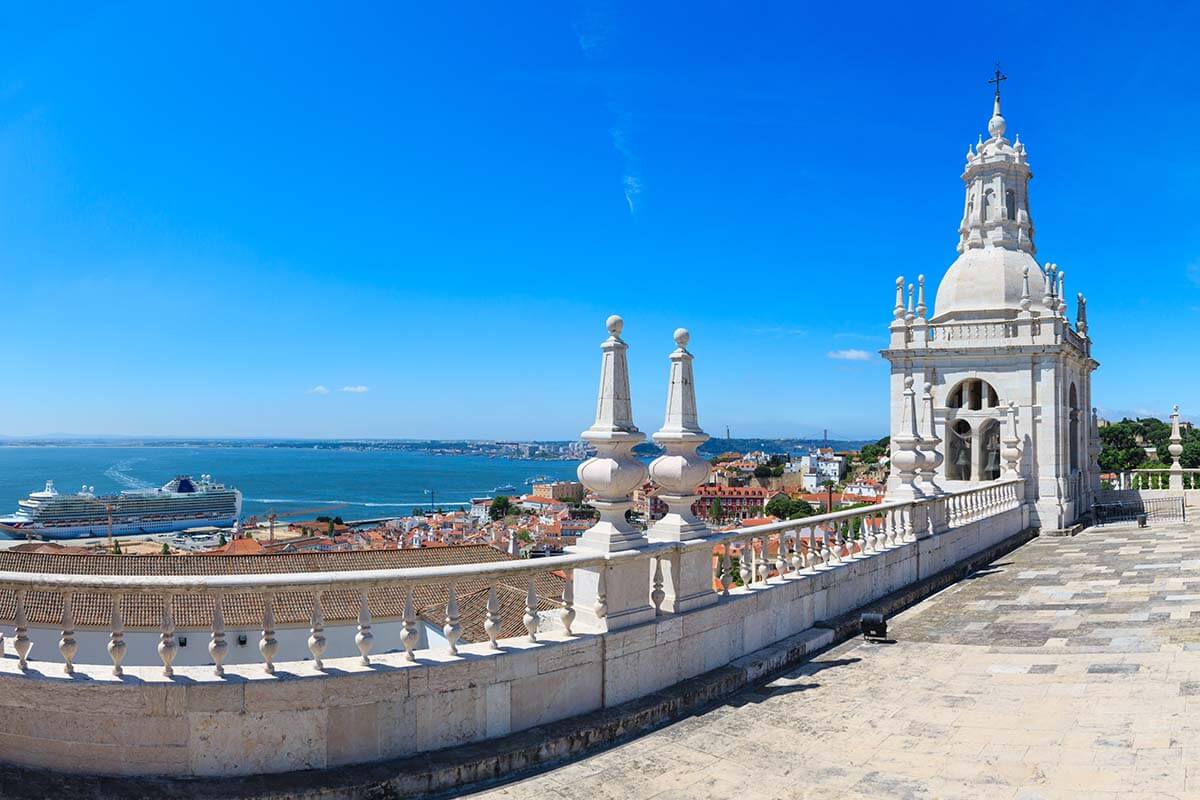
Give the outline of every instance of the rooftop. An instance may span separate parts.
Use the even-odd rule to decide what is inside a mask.
[[[1143,529],[1113,526],[1088,529],[1074,538],[1040,537],[889,621],[889,645],[849,641],[764,684],[750,688],[703,712],[607,751],[475,796],[493,798],[608,797],[614,788],[642,787],[641,798],[722,798],[745,795],[747,764],[769,772],[771,780],[758,786],[772,796],[858,798],[1153,798],[1195,796],[1200,790],[1200,631],[1192,614],[1200,612],[1200,532],[1193,523],[1173,523]]]

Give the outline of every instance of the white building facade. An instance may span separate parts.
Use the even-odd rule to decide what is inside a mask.
[[[965,193],[957,257],[938,287],[932,315],[928,315],[923,275],[915,286],[898,277],[889,348],[881,352],[891,363],[891,425],[894,456],[907,437],[916,439],[919,480],[905,482],[895,465],[889,483],[888,496],[929,495],[1001,478],[1007,471],[1004,464],[1008,440],[1012,440],[1016,472],[1026,478],[1026,502],[1030,507],[1032,525],[1048,530],[1069,528],[1090,506],[1099,487],[1099,440],[1091,394],[1091,374],[1098,365],[1092,356],[1083,294],[1076,296],[1076,325],[1069,321],[1064,275],[1056,265],[1035,260],[1034,227],[1029,208],[1030,166],[1020,136],[1009,142],[997,87],[988,138],[969,149],[963,178]],[[912,378],[912,398],[905,397],[906,379]]]

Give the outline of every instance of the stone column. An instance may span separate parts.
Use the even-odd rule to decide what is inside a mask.
[[[1001,456],[1006,464],[1005,477],[1012,478],[1020,476],[1020,461],[1022,454],[1021,440],[1017,430],[1016,410],[1014,404],[1010,402],[1007,409],[1007,431],[1002,443]]]
[[[1179,406],[1175,405],[1171,417],[1171,428],[1170,443],[1168,447],[1168,451],[1172,458],[1169,475],[1169,489],[1173,491],[1183,491],[1183,469],[1180,460],[1183,450],[1181,433],[1179,423]]]
[[[1093,407],[1091,411],[1088,444],[1089,467],[1092,497],[1091,502],[1098,502],[1100,498],[1101,488],[1100,469],[1098,461],[1102,448],[1099,432],[1098,416],[1097,409]],[[1122,485],[1116,488],[1124,488]]]
[[[650,542],[681,542],[704,537],[709,533],[707,526],[692,513],[692,506],[697,498],[695,488],[705,481],[710,471],[710,463],[697,453],[697,448],[711,437],[699,427],[692,365],[693,355],[686,349],[690,338],[688,331],[680,327],[673,334],[677,347],[670,355],[670,374],[664,425],[652,438],[667,451],[651,463],[649,469],[651,479],[661,488],[658,497],[668,505],[668,513],[647,532]],[[710,547],[696,547],[677,551],[662,561],[664,599],[661,608],[667,611],[680,612],[716,602],[718,596],[713,589],[712,551]]]
[[[625,515],[632,507],[631,493],[646,480],[646,466],[632,454],[633,447],[645,438],[633,423],[626,352],[629,346],[620,338],[624,321],[614,314],[606,322],[610,336],[601,344],[602,364],[595,423],[580,435],[597,449],[597,455],[583,462],[578,469],[579,480],[595,494],[592,503],[600,513],[600,520],[585,532],[571,550],[575,552],[608,553],[639,548],[647,543],[645,536],[627,521]],[[574,570],[575,607],[578,614],[577,624],[581,629],[611,630],[651,620],[655,613],[649,601],[647,561],[632,559],[615,566]]]
[[[984,444],[982,440],[982,430],[984,425],[976,424],[971,426],[971,452],[970,473],[969,480],[973,482],[980,482],[983,480],[982,476],[983,460],[986,456]]]

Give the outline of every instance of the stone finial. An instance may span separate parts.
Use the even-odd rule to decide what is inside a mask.
[[[905,318],[907,323],[911,324],[915,318],[914,307],[914,284],[909,283],[907,287],[907,292],[908,298]]]
[[[1006,476],[1016,478],[1019,474],[1019,464],[1022,454],[1021,440],[1017,431],[1016,412],[1014,404],[1010,401],[1007,406],[1006,413],[1007,428],[1001,453],[1006,465]]]
[[[711,464],[697,453],[697,448],[711,437],[699,427],[693,372],[693,355],[685,348],[690,339],[687,329],[678,328],[673,336],[678,347],[670,354],[670,373],[664,426],[651,437],[667,452],[650,463],[649,474],[661,490],[658,496],[668,505],[669,513],[653,527],[650,533],[651,539],[679,541],[705,535],[707,527],[692,514],[691,507],[696,498],[695,489],[707,479]]]
[[[1088,330],[1088,326],[1086,308],[1086,299],[1082,293],[1077,293],[1077,314],[1076,327],[1078,332],[1083,336],[1087,336]]]
[[[893,311],[893,315],[896,320],[900,320],[904,318],[905,314],[904,297],[904,280],[903,276],[898,276],[895,281],[896,291],[896,303]]]
[[[1032,299],[1030,295],[1029,272],[1029,266],[1024,266],[1022,273],[1022,293],[1020,305],[1023,312],[1029,312],[1032,304]]]
[[[942,441],[936,434],[934,406],[932,383],[927,381],[923,387],[923,395],[924,423],[920,434],[923,459],[921,472],[923,492],[929,496],[936,496],[945,493],[936,481],[937,471],[945,459],[939,447]]]
[[[1183,452],[1181,431],[1180,428],[1180,419],[1179,406],[1175,404],[1171,417],[1171,425],[1170,444],[1168,447],[1168,453],[1172,456],[1174,465],[1179,465],[1179,459]]]
[[[906,375],[904,382],[902,419],[898,434],[892,437],[892,464],[900,484],[892,494],[898,499],[920,499],[924,494],[916,485],[917,478],[923,467],[924,458],[920,448],[922,443],[917,428],[917,417],[914,384],[912,375]]]
[[[918,277],[918,290],[917,303],[915,311],[918,318],[925,319],[927,312],[927,307],[925,299],[925,276],[921,273]]]
[[[1006,130],[1006,121],[1001,113],[999,93],[994,98],[993,114],[989,121],[988,126],[989,132],[993,138],[998,138],[1002,137]]]
[[[605,323],[611,336],[601,344],[602,354],[602,363],[596,415],[593,425],[582,435],[584,439],[590,441],[615,434],[636,434],[639,439],[644,438],[632,421],[631,401],[628,378],[627,353],[628,345],[619,337],[624,327],[621,316],[611,315]]]
[[[1171,426],[1170,443],[1168,447],[1168,452],[1172,458],[1172,464],[1170,465],[1169,482],[1168,488],[1173,491],[1183,491],[1183,470],[1180,458],[1183,452],[1182,439],[1180,428],[1180,421],[1179,406],[1175,404],[1171,417]]]
[[[606,326],[610,335],[601,345],[602,363],[595,421],[592,426],[581,434],[582,438],[595,446],[598,455],[581,463],[577,472],[581,482],[595,493],[594,504],[600,513],[600,520],[580,538],[579,545],[588,549],[607,551],[626,549],[645,543],[645,537],[625,520],[625,512],[632,507],[630,495],[646,478],[646,466],[632,454],[633,448],[646,437],[633,424],[628,374],[627,353],[628,346],[620,337],[623,327],[622,319],[615,315],[608,318]]]
[[[1065,271],[1059,271],[1058,274],[1057,307],[1058,315],[1066,319],[1065,282]]]
[[[1056,265],[1048,262],[1045,267],[1046,276],[1045,285],[1045,292],[1042,299],[1045,306],[1048,312],[1053,313],[1055,306],[1055,299],[1054,295],[1056,284],[1056,280],[1055,275]]]

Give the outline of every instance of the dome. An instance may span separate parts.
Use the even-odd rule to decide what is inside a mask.
[[[1031,309],[1035,312],[1048,313],[1042,301],[1046,286],[1044,275],[1033,256],[1027,252],[998,247],[968,249],[962,253],[950,267],[937,290],[933,319],[934,322],[961,319],[1009,318],[1021,310],[1024,270],[1028,268]]]

